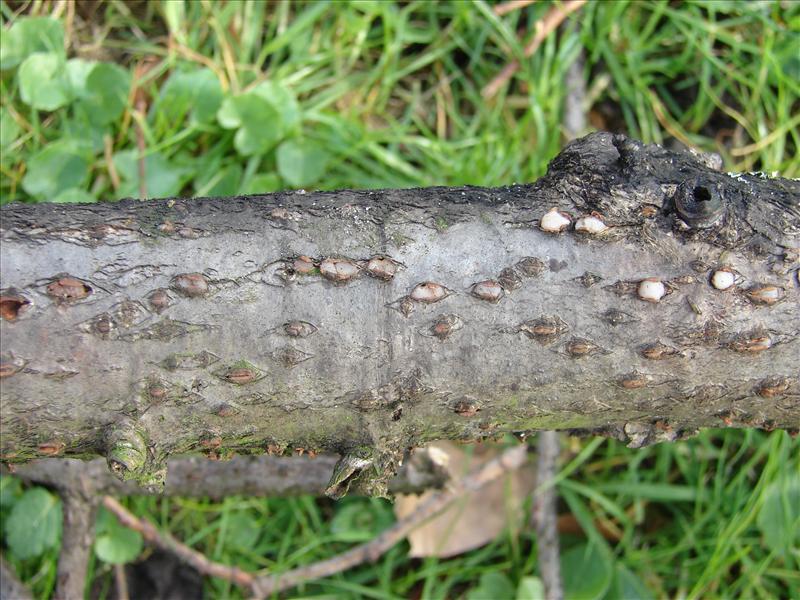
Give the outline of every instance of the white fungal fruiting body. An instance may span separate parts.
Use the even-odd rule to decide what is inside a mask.
[[[568,215],[560,211],[555,207],[553,207],[543,216],[540,222],[540,230],[550,233],[561,233],[569,226],[571,221]]]
[[[637,291],[638,297],[642,300],[655,303],[659,302],[666,294],[666,287],[658,278],[648,278],[640,281]]]
[[[575,232],[591,235],[598,235],[606,232],[609,228],[600,217],[593,215],[582,217],[576,221],[575,228]]]
[[[716,289],[722,291],[729,289],[735,285],[735,275],[730,269],[722,268],[717,270],[712,274],[711,281],[712,286]]]

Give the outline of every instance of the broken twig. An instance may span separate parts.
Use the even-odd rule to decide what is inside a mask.
[[[561,4],[555,4],[541,20],[537,21],[533,38],[524,49],[525,58],[532,56],[545,39],[565,20],[568,15],[582,7],[587,0],[569,0]],[[494,97],[502,86],[506,84],[520,68],[520,62],[516,59],[512,59],[503,69],[482,91],[482,95],[486,100]]]

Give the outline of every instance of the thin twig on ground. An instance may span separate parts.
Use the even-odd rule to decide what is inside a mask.
[[[533,505],[533,520],[536,532],[540,575],[544,586],[546,600],[562,600],[564,596],[560,571],[560,562],[559,541],[557,524],[555,487],[550,484],[556,476],[560,442],[558,433],[554,431],[544,431],[539,434],[537,468],[537,482]]]
[[[510,0],[497,5],[493,9],[493,13],[497,16],[501,16],[525,7],[536,2],[538,0]]]
[[[123,525],[141,533],[145,540],[153,545],[170,552],[205,575],[209,575],[225,579],[250,590],[256,598],[264,598],[272,594],[289,589],[306,581],[322,578],[341,572],[368,561],[374,561],[407,536],[410,531],[445,508],[465,493],[478,489],[502,475],[523,465],[526,458],[527,446],[519,445],[506,450],[501,456],[487,463],[461,480],[452,484],[448,489],[432,496],[413,513],[382,533],[370,542],[360,545],[330,559],[295,569],[283,574],[258,575],[212,561],[199,552],[178,541],[168,534],[159,532],[154,525],[133,515],[116,500],[108,495],[103,498],[103,505],[117,517]]]
[[[134,70],[134,83],[133,87],[134,93],[134,112],[133,116],[137,149],[137,161],[139,185],[139,197],[142,199],[147,198],[146,167],[146,152],[147,150],[144,132],[144,126],[147,116],[148,101],[147,92],[143,86],[144,81],[147,79],[148,72],[153,68],[153,63],[146,61],[137,64]]]
[[[55,591],[52,597],[56,600],[71,600],[84,597],[88,567],[94,539],[94,528],[97,505],[97,498],[84,493],[77,485],[74,490],[68,491],[61,488],[60,492],[63,503],[63,528],[61,548],[57,568],[57,577]]]
[[[120,178],[113,161],[113,138],[107,133],[104,137],[104,157],[107,171],[114,191],[120,190],[121,182]]]
[[[121,564],[114,565],[115,580],[117,588],[117,600],[130,600],[129,590],[125,566]]]
[[[168,534],[159,532],[157,528],[148,521],[140,519],[131,513],[115,499],[109,496],[105,496],[102,501],[104,507],[114,514],[122,525],[140,533],[147,542],[155,546],[171,553],[203,574],[218,577],[232,582],[243,587],[250,588],[255,580],[255,576],[238,568],[211,561],[201,553],[190,548]]]
[[[536,23],[534,36],[524,49],[525,58],[532,56],[549,34],[553,32],[566,18],[570,14],[581,8],[587,0],[568,0],[562,4],[555,4],[543,18]],[[483,88],[482,95],[486,100],[495,96],[502,86],[506,84],[520,68],[520,62],[516,59],[512,59],[492,81]]]
[[[584,76],[584,53],[582,48],[577,57],[570,65],[565,75],[566,95],[564,101],[564,110],[563,123],[565,136],[570,141],[579,137],[585,132],[587,122],[586,111],[587,113],[586,100],[587,95],[586,88],[586,82]]]
[[[146,101],[141,99],[136,102],[136,110],[138,115],[135,119],[135,127],[138,155],[137,160],[138,166],[139,188],[139,195],[141,199],[147,198],[146,166],[145,164],[146,144],[143,131],[142,122],[146,117]]]

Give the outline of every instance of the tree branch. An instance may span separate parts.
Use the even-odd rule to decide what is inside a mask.
[[[73,600],[83,598],[85,594],[87,569],[92,550],[97,502],[97,498],[86,496],[74,491],[61,493],[64,511],[62,544],[57,569],[57,581],[54,596],[54,600]]]
[[[283,457],[265,456],[237,456],[227,460],[210,460],[204,457],[175,457],[168,461],[168,475],[163,494],[169,496],[192,497],[207,497],[218,500],[232,495],[263,496],[290,496],[303,494],[322,495],[329,481],[339,456],[322,455],[315,458],[304,456]],[[88,480],[93,494],[119,496],[151,494],[156,490],[141,487],[134,481],[122,481],[112,475],[103,459],[88,461],[52,458],[33,461],[15,467],[13,475],[25,480],[68,492]],[[424,449],[419,449],[400,469],[397,476],[389,483],[392,493],[418,493],[425,490],[444,486],[448,479],[447,471],[428,457]]]
[[[349,488],[380,495],[406,450],[436,439],[473,440],[505,433],[553,429],[612,435],[634,446],[685,438],[701,427],[800,428],[800,389],[797,378],[800,181],[716,172],[699,155],[676,153],[610,134],[593,134],[569,144],[551,163],[547,175],[534,184],[492,189],[460,188],[281,194],[236,198],[60,205],[5,205],[0,211],[1,338],[0,451],[2,460],[20,462],[43,456],[105,457],[115,474],[148,486],[163,484],[167,456],[195,452],[342,453],[328,488],[335,495]]]
[[[553,431],[540,432],[537,447],[538,456],[537,463],[537,483],[533,498],[533,522],[536,533],[539,566],[547,600],[562,600],[564,596],[560,568],[559,538],[556,508],[556,494],[552,483],[556,475],[560,444],[558,433]]]

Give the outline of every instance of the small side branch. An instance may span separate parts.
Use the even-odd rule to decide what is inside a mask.
[[[152,524],[133,515],[115,499],[109,496],[105,496],[102,501],[104,507],[114,514],[122,525],[140,533],[147,542],[157,547],[170,552],[203,574],[223,578],[243,587],[251,587],[255,579],[253,575],[238,568],[225,565],[210,560],[201,553],[190,548],[167,534],[162,533]]]
[[[97,507],[97,499],[62,489],[63,512],[63,534],[62,543],[57,570],[57,582],[54,596],[55,600],[71,600],[84,597],[87,568],[92,549],[95,519]]]
[[[536,23],[534,36],[524,49],[525,58],[531,57],[548,36],[573,12],[579,9],[585,4],[587,0],[568,0],[562,4],[555,4],[545,16]],[[503,69],[482,91],[482,95],[486,100],[494,97],[501,88],[514,76],[521,66],[517,59],[513,59]]]
[[[103,505],[116,516],[123,525],[139,532],[150,544],[170,552],[205,575],[209,575],[225,579],[250,590],[258,599],[292,588],[303,582],[333,575],[368,561],[375,561],[419,525],[439,512],[465,493],[476,490],[506,473],[522,466],[526,458],[526,446],[520,445],[507,450],[500,456],[458,482],[454,483],[447,490],[432,496],[412,514],[401,520],[371,541],[356,547],[333,558],[293,570],[281,575],[258,575],[212,561],[199,552],[190,548],[167,534],[161,533],[154,525],[133,515],[116,500],[108,495],[103,498]]]
[[[227,461],[213,461],[201,456],[182,457],[169,459],[167,484],[162,494],[167,496],[224,498],[231,495],[266,496],[290,496],[304,494],[322,495],[338,459],[336,455],[276,457],[278,456],[237,456]],[[76,459],[46,458],[16,466],[12,474],[24,480],[68,491],[91,481],[92,494],[117,496],[148,495],[156,492],[138,486],[134,481],[122,481],[111,475],[104,459],[85,461]],[[437,468],[433,462],[415,459],[425,451],[420,449],[404,465],[398,474],[390,483],[392,493],[415,493],[444,486],[448,478],[446,470]],[[5,467],[0,467],[0,472],[6,474]]]
[[[554,431],[544,431],[539,435],[536,491],[534,495],[533,520],[536,532],[540,572],[544,586],[546,600],[563,600],[564,596],[560,571],[560,557],[556,510],[556,495],[552,483],[555,478],[560,445],[558,433]]]

